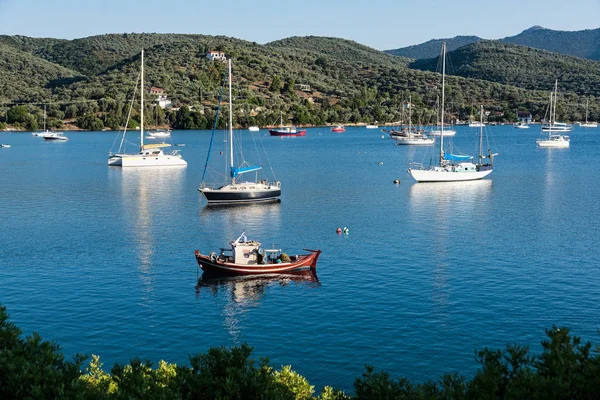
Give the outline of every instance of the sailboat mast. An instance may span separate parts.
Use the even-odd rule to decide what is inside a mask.
[[[232,69],[231,60],[230,58],[228,63],[229,91],[229,136],[230,158],[230,170],[232,170],[234,165],[233,164],[233,139],[232,116]],[[235,179],[232,176],[232,183]]]
[[[444,158],[443,146],[444,126],[444,113],[445,91],[445,66],[446,48],[446,44],[444,41],[442,44],[442,54],[443,58],[442,63],[442,84],[441,107],[440,118],[441,122],[440,127],[441,128],[440,135],[440,166],[443,162]]]
[[[482,150],[483,144],[483,107],[484,106],[480,105],[480,128],[479,147],[479,161],[480,165],[483,159],[483,154]]]
[[[412,137],[412,103],[412,97],[409,93],[409,101],[407,105],[408,106],[409,114],[409,129],[408,134],[411,139]]]
[[[141,68],[140,87],[140,91],[141,95],[140,97],[141,101],[140,108],[140,150],[143,149],[144,126],[144,51],[142,48],[141,55]]]
[[[46,131],[46,104],[44,104],[44,131]]]

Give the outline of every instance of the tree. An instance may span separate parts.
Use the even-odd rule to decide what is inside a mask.
[[[13,106],[7,113],[7,121],[9,124],[16,123],[23,123],[28,121],[27,117],[29,116],[29,112],[25,106]]]
[[[281,91],[282,87],[282,83],[280,78],[278,75],[274,75],[276,76],[273,76],[271,84],[269,85],[269,89],[271,92],[278,93]]]
[[[194,121],[190,111],[187,106],[183,106],[177,111],[174,126],[175,129],[195,129]]]

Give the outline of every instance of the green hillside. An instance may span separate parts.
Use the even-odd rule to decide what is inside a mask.
[[[600,97],[600,62],[583,59],[517,45],[507,44],[495,41],[481,41],[460,48],[447,54],[451,67],[447,69],[447,73],[468,78],[482,79],[533,90],[537,89],[549,91],[553,89],[555,79],[559,80],[561,91],[573,92],[583,96],[593,96]],[[439,60],[435,59],[418,60],[410,64],[411,68],[430,71],[435,71]]]
[[[264,45],[221,36],[153,34],[111,34],[69,41],[5,36],[0,38],[2,89],[0,101],[0,122],[7,121],[7,111],[20,103],[52,103],[54,117],[76,118],[80,128],[97,129],[107,126],[117,130],[124,123],[128,101],[134,94],[139,72],[139,55],[141,48],[145,49],[145,87],[157,86],[164,89],[176,108],[186,106],[181,111],[159,110],[157,118],[148,112],[148,118],[178,128],[207,128],[213,125],[219,90],[222,86],[226,63],[208,61],[204,53],[209,49],[221,50],[233,60],[235,120],[242,125],[273,125],[282,111],[296,125],[320,125],[342,123],[396,122],[402,119],[402,104],[412,94],[414,123],[429,123],[434,121],[441,76],[426,64],[416,66],[422,70],[408,68],[408,59],[392,56],[349,40],[321,37],[293,37]],[[527,63],[520,67],[516,59],[505,62],[502,57],[523,56],[521,48],[509,44],[487,50],[488,43],[471,44],[473,53],[458,53],[451,56],[460,71],[469,71],[467,64],[476,66],[473,70],[448,79],[447,103],[453,118],[465,119],[474,113],[474,105],[482,104],[500,121],[511,121],[517,109],[528,110],[538,117],[543,115],[553,77],[543,72],[553,64],[546,59],[547,51],[525,56]],[[564,61],[562,68],[572,70],[573,80],[561,79],[561,91],[572,91],[582,96],[595,93],[596,72],[591,66],[574,70],[575,61]],[[585,99],[573,93],[565,93],[569,100],[562,113],[563,120],[579,119]],[[539,79],[529,82],[514,78],[535,70],[540,70]],[[590,119],[599,117],[597,104],[592,100]],[[513,63],[525,70],[519,74],[511,72]],[[147,96],[146,108],[152,106],[153,96]],[[39,120],[42,112],[31,110]],[[495,64],[504,65],[497,71],[493,68]]]
[[[502,39],[502,42],[522,45],[568,55],[595,60],[600,60],[600,29],[573,31],[560,31],[548,29],[538,26],[534,26],[514,36]]]
[[[456,36],[456,37],[444,39],[436,39],[430,40],[421,44],[409,46],[407,47],[384,51],[388,54],[414,59],[425,59],[437,57],[440,54],[441,44],[446,41],[447,51],[451,51],[463,46],[482,40],[484,40],[476,36]]]
[[[60,87],[85,78],[77,72],[61,66],[46,61],[10,46],[0,43],[0,103],[10,102],[25,103],[51,100],[55,90]]]
[[[516,44],[572,56],[594,60],[600,60],[600,29],[573,31],[560,31],[548,29],[538,26],[534,26],[516,35],[496,40],[498,42]],[[442,42],[446,42],[448,51],[452,51],[460,47],[483,40],[476,36],[457,36],[453,38],[435,39],[416,45],[385,51],[385,53],[419,60],[437,57]]]

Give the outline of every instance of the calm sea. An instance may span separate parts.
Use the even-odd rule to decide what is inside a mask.
[[[595,167],[600,156],[600,130],[574,129],[571,149],[537,149],[535,143],[540,126],[526,131],[502,126],[488,128],[493,149],[499,153],[491,179],[461,184],[415,184],[406,171],[410,160],[424,160],[425,148],[396,146],[379,131],[348,127],[345,133],[333,133],[325,128],[310,129],[304,138],[271,138],[261,131],[261,142],[283,190],[281,203],[229,208],[208,208],[198,192],[210,131],[174,131],[173,139],[190,165],[184,169],[132,170],[107,168],[106,157],[118,134],[111,132],[68,132],[69,142],[46,142],[28,133],[0,133],[0,141],[13,147],[0,149],[0,303],[7,307],[13,321],[27,333],[34,331],[60,344],[68,357],[76,353],[99,354],[108,371],[114,362],[126,363],[134,357],[188,364],[188,356],[215,346],[232,346],[246,342],[255,348],[255,356],[268,356],[275,367],[289,364],[316,386],[331,385],[348,390],[367,364],[416,381],[436,379],[445,372],[475,373],[474,349],[503,347],[511,343],[529,344],[536,352],[547,328],[555,324],[572,328],[575,334],[599,344],[600,264],[600,170]],[[242,234],[295,255],[305,248],[321,248],[317,281],[291,279],[209,282],[196,291],[198,275],[193,251],[214,252]],[[464,152],[474,152],[478,129],[459,127],[454,142]],[[349,227],[349,235],[336,235],[336,227]],[[245,157],[252,160],[251,146]]]

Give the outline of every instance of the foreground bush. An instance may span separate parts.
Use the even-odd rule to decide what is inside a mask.
[[[190,366],[180,366],[161,361],[156,368],[148,361],[133,359],[126,365],[115,364],[109,374],[103,370],[99,357],[94,355],[90,358],[78,355],[71,361],[65,361],[58,345],[44,341],[37,333],[22,339],[22,331],[8,320],[6,309],[0,305],[0,399],[297,399],[314,399],[314,387],[288,365],[277,371],[269,366],[268,359],[264,358],[257,361],[251,358],[252,348],[245,344],[231,349],[223,347],[209,349],[207,353],[190,357]],[[369,399],[597,399],[600,395],[600,359],[597,346],[593,352],[590,342],[582,344],[580,338],[571,336],[568,329],[555,327],[546,331],[547,339],[542,342],[542,354],[530,355],[527,347],[509,346],[503,351],[484,349],[475,353],[481,368],[471,380],[455,374],[447,374],[437,381],[415,384],[404,378],[393,379],[387,372],[379,372],[367,365],[364,374],[353,382],[355,394],[351,396],[330,387],[325,387],[317,398],[324,400]]]

